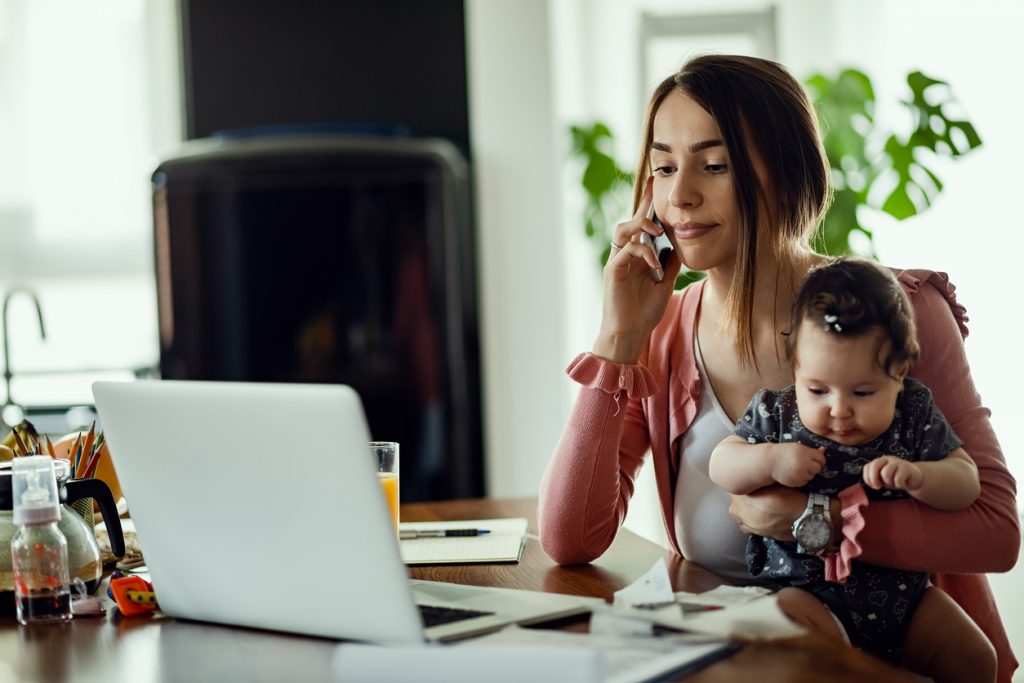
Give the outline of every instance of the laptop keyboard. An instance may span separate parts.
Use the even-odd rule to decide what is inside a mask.
[[[432,627],[455,622],[477,617],[495,614],[492,612],[424,605],[418,605],[423,623],[426,628]]]

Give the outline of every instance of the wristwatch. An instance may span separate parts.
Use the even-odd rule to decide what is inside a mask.
[[[793,523],[792,532],[798,544],[797,551],[804,554],[820,555],[827,549],[832,539],[832,526],[830,514],[830,499],[828,495],[812,493],[808,496],[807,508]]]

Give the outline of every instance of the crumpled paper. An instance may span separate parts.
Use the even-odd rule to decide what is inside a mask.
[[[721,586],[700,594],[673,591],[664,558],[660,558],[645,574],[625,588],[615,593],[612,605],[594,608],[589,628],[592,633],[625,636],[653,635],[656,627],[668,628],[716,638],[747,639],[768,639],[794,637],[804,633],[804,629],[789,620],[777,605],[776,596],[767,588],[755,586]]]

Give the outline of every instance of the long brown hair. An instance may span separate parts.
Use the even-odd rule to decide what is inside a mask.
[[[667,95],[678,89],[693,99],[713,117],[721,132],[729,156],[740,215],[740,237],[737,247],[736,266],[725,305],[726,323],[735,328],[735,341],[745,362],[755,363],[752,325],[754,288],[768,283],[755,283],[757,252],[760,246],[758,230],[764,212],[768,227],[769,246],[781,265],[798,246],[807,247],[830,201],[829,168],[819,135],[816,114],[804,90],[792,75],[777,62],[746,56],[704,55],[691,60],[656,87],[649,102],[644,123],[641,152],[635,180],[633,211],[639,205],[649,173],[654,116]],[[767,188],[760,184],[752,162],[751,146],[765,166]]]

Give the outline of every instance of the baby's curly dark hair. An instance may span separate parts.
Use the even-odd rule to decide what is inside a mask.
[[[876,327],[881,329],[889,340],[891,348],[882,366],[886,373],[895,378],[899,375],[898,371],[904,363],[909,367],[918,359],[920,353],[912,311],[908,297],[891,272],[869,261],[850,257],[841,257],[810,270],[798,292],[792,308],[790,331],[786,338],[786,355],[793,361],[802,323],[819,325],[825,330],[844,336],[859,336]]]

